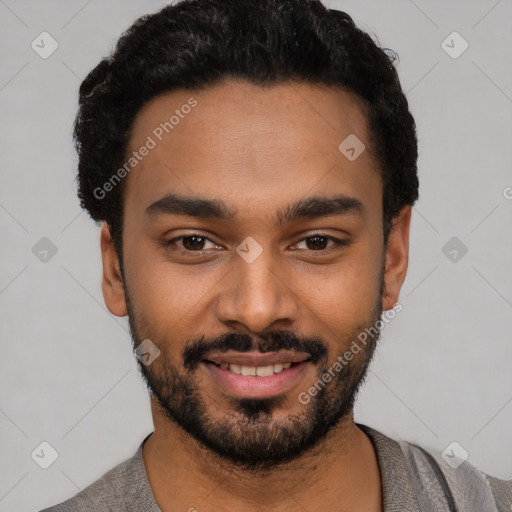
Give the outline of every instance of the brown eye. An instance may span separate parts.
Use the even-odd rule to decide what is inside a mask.
[[[315,234],[315,235],[302,239],[298,244],[305,242],[307,251],[308,250],[319,252],[324,251],[326,252],[332,249],[336,249],[342,246],[350,245],[348,240],[342,240],[329,236],[321,234]],[[332,241],[331,245],[327,244]]]
[[[209,242],[214,246],[217,245],[207,237],[197,234],[192,235],[184,236],[177,237],[173,239],[166,242],[166,245],[169,246],[175,245],[183,252],[199,252],[204,250],[210,249],[214,247],[206,247],[205,249],[205,244]]]
[[[192,250],[203,249],[204,244],[206,239],[205,237],[197,236],[193,235],[195,236],[182,237],[183,243],[183,247],[188,250]]]
[[[328,237],[320,236],[315,236],[307,239],[307,244],[309,249],[315,250],[320,249],[325,249],[327,245],[328,241]]]

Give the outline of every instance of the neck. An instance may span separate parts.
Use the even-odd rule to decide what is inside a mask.
[[[333,502],[337,511],[382,511],[381,484],[377,458],[371,441],[354,423],[352,414],[334,428],[323,440],[301,457],[273,468],[257,471],[243,469],[215,455],[179,427],[171,422],[158,410],[158,406],[152,400],[152,406],[155,430],[143,446],[143,458],[150,485],[157,503],[162,511],[186,510],[203,512],[236,510],[242,512],[260,511],[263,507],[278,512],[293,509],[309,509],[308,503],[315,503],[315,509],[333,510]]]

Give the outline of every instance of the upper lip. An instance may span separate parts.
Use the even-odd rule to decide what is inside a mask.
[[[256,352],[239,352],[230,350],[225,352],[217,351],[208,354],[205,360],[210,361],[218,365],[223,364],[236,364],[242,366],[252,366],[259,367],[273,364],[294,363],[304,362],[312,356],[308,353],[285,350],[264,353]]]

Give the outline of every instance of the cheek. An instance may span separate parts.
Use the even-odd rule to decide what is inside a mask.
[[[369,281],[367,275],[363,276],[361,273],[360,277],[350,277],[346,275],[333,277],[326,282],[321,294],[318,295],[315,309],[321,312],[321,318],[330,325],[347,326],[347,328],[366,321],[370,318],[379,295],[379,287],[374,280]]]
[[[215,270],[205,271],[199,274],[197,270],[193,271],[193,266],[187,267],[179,267],[164,261],[156,262],[154,257],[152,265],[147,263],[149,258],[138,258],[134,256],[131,260],[129,287],[130,297],[138,317],[144,319],[154,337],[163,340],[174,335],[181,339],[184,330],[190,332],[189,325],[200,310],[214,291],[215,282],[219,280],[222,274]]]
[[[314,295],[309,291],[304,300],[318,313],[319,318],[334,332],[341,336],[348,337],[360,325],[366,326],[373,321],[374,310],[380,299],[380,283],[382,260],[380,256],[380,251],[368,245],[353,253],[352,257],[336,268],[319,283],[313,287]]]

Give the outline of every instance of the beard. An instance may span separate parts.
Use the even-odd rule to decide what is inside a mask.
[[[166,417],[193,438],[216,459],[248,471],[265,471],[304,455],[318,445],[333,428],[347,420],[352,413],[357,393],[365,380],[380,334],[379,322],[382,312],[381,300],[384,281],[381,274],[381,295],[375,303],[369,322],[357,325],[341,345],[344,350],[330,359],[327,343],[321,338],[313,336],[303,337],[289,331],[277,330],[256,337],[236,332],[209,339],[203,336],[189,341],[184,345],[181,364],[175,364],[166,351],[172,340],[150,338],[149,321],[138,316],[129,297],[128,289],[125,287],[130,329],[134,351],[141,341],[148,338],[160,348],[160,355],[148,366],[138,360],[139,370],[151,394]],[[228,398],[230,408],[223,411],[208,406],[198,385],[197,370],[207,352],[214,350],[257,351],[264,352],[275,351],[285,349],[310,353],[310,362],[317,366],[317,379],[308,385],[322,383],[317,392],[305,403],[297,397],[298,411],[287,413],[282,404],[291,397],[281,395],[268,398],[254,399]],[[370,332],[359,352],[337,372],[327,385],[322,380],[322,375],[332,375],[334,361],[339,360],[361,333]]]

